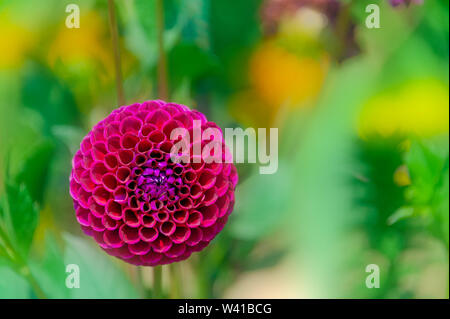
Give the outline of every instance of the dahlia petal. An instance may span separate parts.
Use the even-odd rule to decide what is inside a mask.
[[[161,259],[163,255],[161,253],[157,253],[153,251],[150,251],[145,255],[140,256],[142,262],[148,265],[156,265]]]
[[[139,142],[136,146],[136,150],[140,153],[145,153],[149,151],[153,146],[153,144],[147,139],[143,139],[139,141]]]
[[[183,224],[188,220],[189,214],[187,210],[178,210],[180,211],[175,211],[172,215],[172,219],[176,222],[174,223]]]
[[[110,230],[114,230],[118,228],[119,224],[117,220],[113,219],[108,215],[106,215],[106,214],[102,216],[102,223],[105,227],[106,229]]]
[[[153,215],[158,222],[162,223],[168,220],[169,220],[170,217],[168,213],[164,211],[159,211],[161,212],[156,213]]]
[[[92,147],[92,149],[91,154],[94,159],[98,161],[103,161],[105,156],[107,153],[108,152],[104,142],[96,142]]]
[[[77,198],[79,205],[85,208],[89,208],[89,200],[91,196],[91,193],[86,191],[81,187],[78,190],[76,198]]]
[[[140,134],[141,137],[148,137],[152,131],[157,130],[157,127],[155,125],[148,123],[146,123],[146,125],[145,123],[141,129]]]
[[[112,121],[114,122],[111,122],[106,126],[105,131],[106,136],[110,137],[113,136],[118,136],[120,135],[120,131],[119,126],[120,128],[120,122],[116,121]]]
[[[80,145],[80,149],[83,154],[91,150],[92,146],[89,136],[86,136],[82,141]]]
[[[152,247],[153,250],[158,253],[163,253],[170,249],[170,248],[172,245],[172,241],[167,237],[163,235],[157,237],[157,239],[151,243]]]
[[[110,135],[107,141],[107,150],[112,153],[119,151],[121,148],[121,136],[117,135]]]
[[[132,162],[134,158],[134,154],[132,150],[124,149],[122,149],[118,151],[119,158],[119,162],[123,165],[125,166],[131,163],[133,163]]]
[[[141,223],[144,227],[151,228],[155,226],[156,224],[156,219],[151,215],[140,215]]]
[[[111,173],[108,173],[104,175],[102,179],[102,184],[105,188],[106,189],[113,192],[117,187],[118,186],[118,182],[115,175]]]
[[[119,234],[119,232],[115,230],[106,230],[103,234],[103,239],[104,241],[109,247],[114,248],[118,248],[123,246],[125,244],[124,243],[120,237]]]
[[[202,241],[203,237],[203,231],[199,228],[191,228],[191,234],[190,234],[188,239],[186,239],[185,244],[189,246],[194,247]]]
[[[208,227],[204,228],[202,228],[203,237],[202,240],[205,241],[210,241],[216,236],[217,232],[217,227],[215,224]]]
[[[158,238],[159,233],[157,229],[153,227],[149,228],[149,227],[140,226],[142,227],[139,230],[139,235],[141,240],[147,242],[152,242]]]
[[[96,203],[92,196],[90,197],[88,201],[88,207],[91,213],[95,216],[99,218],[103,217],[103,216],[105,213],[105,207]]]
[[[102,231],[97,231],[93,230],[92,235],[92,236],[94,239],[99,245],[101,247],[105,249],[105,248],[109,248],[108,244],[104,242],[103,235],[104,232]]]
[[[166,137],[162,131],[158,130],[153,130],[148,136],[149,139],[152,143],[157,144],[164,142],[166,139]]]
[[[125,135],[128,133],[133,133],[137,134],[141,128],[143,124],[142,120],[136,117],[127,117],[120,122],[120,132]]]
[[[124,210],[123,215],[123,220],[127,226],[135,228],[140,226],[140,222],[138,216],[135,211],[129,208],[128,208]]]
[[[119,235],[122,240],[123,241],[128,244],[134,244],[140,241],[139,232],[140,231],[136,228],[131,227],[125,224],[123,224],[119,229]]]
[[[164,123],[168,121],[171,117],[169,113],[164,110],[160,109],[157,109],[149,114],[146,119],[146,120],[147,123],[151,123],[155,125],[160,128],[161,128]]]
[[[107,201],[110,199],[111,195],[103,186],[97,186],[92,193],[92,196],[95,201],[100,205],[106,205]]]
[[[227,212],[230,204],[229,197],[226,195],[225,195],[221,197],[216,201],[216,205],[218,206],[219,210],[219,217],[223,217]]]
[[[103,176],[105,174],[109,171],[108,170],[104,164],[103,162],[95,162],[91,168],[90,171],[91,178],[94,183],[99,184],[100,184]]]
[[[96,185],[91,179],[89,171],[84,171],[81,175],[79,180],[81,185],[86,191],[91,192],[95,189]]]
[[[178,244],[174,243],[169,250],[168,250],[164,253],[167,257],[171,258],[175,258],[181,256],[185,251],[186,250],[186,246],[183,244]]]
[[[216,205],[212,205],[210,206],[198,208],[201,213],[203,218],[201,224],[202,227],[208,227],[214,224],[219,216],[219,210],[217,206]]]
[[[127,133],[121,137],[121,144],[122,148],[127,149],[132,149],[136,146],[140,139],[139,138],[137,135],[131,133]]]
[[[112,153],[109,153],[105,155],[104,161],[105,165],[108,169],[112,170],[118,167],[118,159],[116,155]]]
[[[128,179],[130,176],[131,172],[130,168],[121,166],[123,167],[119,167],[116,173],[116,176],[119,182],[120,181],[121,183],[125,183]]]
[[[170,236],[171,235],[175,232],[176,228],[176,226],[174,222],[170,221],[166,221],[162,223],[161,223],[159,227],[159,232],[164,235],[166,236]]]
[[[205,191],[204,194],[205,196],[203,200],[204,205],[208,206],[211,205],[215,203],[218,197],[215,187],[214,187]]]
[[[192,228],[197,227],[201,225],[203,219],[203,215],[198,211],[194,210],[194,211],[189,212],[189,216],[186,223],[188,224],[186,225]]]
[[[118,186],[115,190],[113,194],[113,197],[115,201],[119,203],[123,203],[127,202],[128,196],[127,190],[126,187],[122,186]]]
[[[177,226],[176,229],[170,237],[173,242],[177,244],[183,243],[184,242],[189,238],[191,231],[189,227],[181,226]]]
[[[78,208],[76,211],[76,216],[77,220],[81,225],[85,226],[89,226],[90,225],[89,214],[90,216],[89,210],[82,207],[78,207]]]
[[[214,175],[212,171],[204,169],[200,175],[198,179],[198,181],[200,185],[205,190],[210,188],[214,186],[216,180],[216,176]]]
[[[144,241],[140,241],[135,244],[129,244],[128,247],[129,251],[134,254],[137,255],[145,255],[150,251],[151,247],[150,243]]]

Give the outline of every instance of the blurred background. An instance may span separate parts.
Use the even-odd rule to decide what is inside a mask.
[[[164,25],[158,28],[157,0],[115,1],[125,98],[126,104],[159,98],[157,70],[159,57],[166,57],[169,100],[196,108],[223,127],[279,128],[279,169],[274,175],[259,175],[259,164],[237,164],[239,175],[235,209],[226,227],[206,249],[175,265],[163,269],[164,297],[198,298],[449,298],[449,3],[445,0],[404,1],[374,0],[164,0]],[[94,241],[83,235],[75,218],[68,184],[72,157],[84,135],[98,122],[118,106],[115,82],[114,53],[106,0],[45,0],[34,6],[23,0],[0,0],[0,298],[152,298],[152,269],[132,266],[105,254]],[[66,264],[80,265],[80,289],[66,289]],[[380,28],[366,28],[366,6],[372,2],[380,6]],[[80,7],[80,28],[66,28],[66,6],[72,2]],[[380,288],[366,288],[366,265],[377,264],[380,270]],[[164,47],[159,51],[157,34],[164,34]]]

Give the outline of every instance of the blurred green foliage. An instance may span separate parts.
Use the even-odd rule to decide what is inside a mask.
[[[449,2],[426,0],[422,6],[391,8],[386,1],[374,1],[381,6],[381,29],[368,29],[364,26],[366,1],[344,1],[346,9],[330,13],[312,5],[308,8],[329,23],[309,41],[302,42],[309,26],[295,19],[307,12],[303,6],[290,10],[299,14],[289,18],[289,12],[274,17],[288,35],[265,31],[265,9],[271,0],[166,0],[165,4],[164,49],[167,59],[171,100],[197,108],[222,127],[247,127],[249,117],[255,125],[279,127],[279,170],[274,175],[259,175],[257,164],[238,164],[240,180],[236,193],[236,206],[227,226],[208,248],[178,265],[182,297],[255,297],[448,298],[449,204],[449,169],[448,124],[445,132],[436,136],[414,134],[363,137],[359,129],[361,112],[371,99],[416,79],[437,81],[445,87],[448,99]],[[0,298],[152,298],[151,271],[130,266],[107,255],[82,233],[75,219],[68,188],[71,160],[84,134],[116,106],[111,44],[109,39],[106,1],[78,0],[82,14],[80,30],[66,30],[64,4],[56,0],[45,0],[45,6],[55,10],[31,9],[26,0],[0,1],[0,39],[15,54],[0,53]],[[155,0],[116,1],[126,97],[129,103],[156,98],[158,50]],[[326,61],[326,77],[316,98],[290,108],[269,103],[255,90],[250,67],[258,47],[273,40],[286,57],[266,64],[287,72],[311,50]],[[381,266],[381,289],[368,289],[365,285],[365,267],[373,262]],[[80,265],[81,283],[79,290],[65,287],[67,264]],[[316,75],[302,68],[299,73],[285,75],[301,89]],[[276,92],[287,79],[267,76],[264,83],[272,84],[273,94],[288,95],[296,92]],[[426,95],[425,116],[442,100]],[[343,60],[343,49],[357,43],[358,54]],[[231,102],[242,93],[249,98],[237,104],[233,113]],[[380,113],[381,123],[391,123],[394,117]],[[346,36],[332,40],[340,43],[328,43],[333,32]],[[165,296],[172,296],[166,279],[175,280],[165,276]],[[295,264],[286,270],[283,265],[293,260]]]

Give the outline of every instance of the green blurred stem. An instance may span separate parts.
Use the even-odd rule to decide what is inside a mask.
[[[124,105],[125,101],[123,85],[122,79],[121,60],[120,50],[118,38],[118,30],[114,2],[113,0],[108,0],[109,23],[112,40],[114,54],[114,58],[116,81],[116,85],[117,97],[119,105]]]
[[[164,46],[164,11],[163,0],[156,0],[156,14],[157,24],[158,46],[158,53],[159,55],[157,68],[158,78],[158,95],[160,99],[167,101],[169,98],[169,91],[168,84],[166,56]]]
[[[181,292],[181,288],[180,284],[181,284],[179,273],[179,265],[173,263],[168,266],[169,267],[170,281],[170,298],[175,299],[176,299],[180,298]]]
[[[156,298],[161,298],[162,296],[162,266],[157,266],[153,268],[153,296]]]
[[[37,281],[32,274],[30,268],[20,255],[16,253],[8,239],[0,224],[0,242],[4,249],[5,254],[12,263],[16,272],[27,280],[34,292],[36,296],[40,299],[47,299],[46,295],[40,287]]]
[[[47,299],[46,295],[40,287],[37,281],[32,274],[28,266],[24,264],[18,271],[28,282],[32,288],[36,296],[40,299]]]

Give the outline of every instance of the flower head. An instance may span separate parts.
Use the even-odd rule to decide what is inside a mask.
[[[170,263],[188,258],[192,252],[201,250],[215,237],[225,224],[234,206],[234,191],[238,178],[235,166],[231,163],[225,163],[217,161],[194,160],[195,153],[186,162],[173,161],[171,151],[178,140],[171,140],[171,132],[180,127],[192,132],[194,121],[198,121],[202,132],[209,128],[218,128],[214,123],[208,122],[203,114],[185,106],[161,101],[149,101],[143,103],[120,107],[96,125],[83,140],[73,159],[73,167],[70,178],[70,193],[73,198],[76,217],[84,232],[95,239],[98,244],[108,253],[133,264],[151,266]]]

